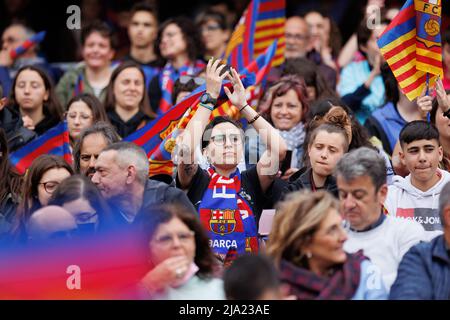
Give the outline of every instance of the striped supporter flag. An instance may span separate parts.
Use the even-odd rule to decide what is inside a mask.
[[[378,45],[383,56],[389,65],[397,80],[402,91],[411,101],[420,96],[429,76],[430,86],[434,84],[438,76],[443,78],[442,59],[442,49],[440,32],[441,20],[441,0],[407,0],[396,17],[392,21],[383,33],[378,41]]]
[[[30,166],[34,159],[43,154],[50,154],[63,157],[69,164],[72,164],[72,156],[70,148],[69,132],[67,126],[67,122],[64,121],[55,126],[33,140],[18,150],[10,154],[10,160],[12,164],[19,173],[24,174]]]

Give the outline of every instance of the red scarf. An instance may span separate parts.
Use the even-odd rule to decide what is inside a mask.
[[[280,271],[280,276],[282,281],[290,285],[290,293],[295,295],[300,300],[350,300],[355,294],[360,282],[361,268],[361,262],[366,259],[361,250],[353,254],[347,254],[347,259],[345,263],[336,266],[333,274],[329,277],[319,276],[307,269],[298,267],[285,260],[281,260]]]

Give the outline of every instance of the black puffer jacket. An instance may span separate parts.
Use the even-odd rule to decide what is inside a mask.
[[[9,194],[0,204],[0,245],[6,244],[10,242],[12,238],[10,233],[14,217],[15,217],[18,204],[18,198],[12,195],[13,194]]]
[[[313,169],[305,167],[300,170],[290,177],[290,183],[284,189],[282,195],[283,199],[289,193],[305,189],[312,190],[311,180],[312,170]],[[322,189],[328,191],[336,197],[338,197],[338,190],[335,177],[331,176],[332,175],[328,176]]]
[[[14,151],[25,145],[36,137],[36,133],[24,127],[23,126],[23,122],[19,112],[11,108],[5,107],[0,112],[0,127],[4,129],[7,137],[10,152]]]

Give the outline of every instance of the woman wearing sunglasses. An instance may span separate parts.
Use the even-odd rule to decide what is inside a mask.
[[[218,258],[226,263],[238,254],[258,251],[257,226],[264,201],[264,193],[272,183],[274,176],[278,174],[279,162],[285,157],[286,145],[274,128],[247,104],[244,87],[235,69],[220,74],[226,65],[219,65],[219,61],[210,59],[206,71],[206,92],[202,97],[197,110],[177,144],[180,149],[177,153],[178,161],[177,183],[180,188],[188,191],[188,196],[198,211],[203,225],[209,231],[210,245]],[[241,173],[237,167],[243,156],[243,133],[238,123],[226,117],[216,117],[209,123],[209,119],[214,108],[225,78],[231,81],[233,93],[228,88],[224,89],[231,103],[239,109],[241,114],[255,127],[267,146],[267,151],[253,168]],[[207,170],[200,169],[195,158],[195,151],[200,142],[199,132],[203,132],[202,141],[203,154],[207,159],[209,166]]]
[[[199,15],[197,19],[197,25],[201,32],[202,41],[205,47],[205,57],[208,58],[212,57],[220,59],[224,56],[228,41],[231,35],[231,32],[227,25],[226,18],[222,13],[215,11],[207,10]]]
[[[149,94],[151,107],[156,113],[160,114],[164,113],[171,108],[174,102],[172,99],[173,85],[178,78],[183,75],[187,75],[196,74],[205,67],[205,63],[199,59],[202,55],[203,51],[203,46],[198,29],[192,21],[186,17],[182,16],[168,19],[160,26],[155,44],[155,52],[162,66],[162,70],[150,81],[149,88]]]

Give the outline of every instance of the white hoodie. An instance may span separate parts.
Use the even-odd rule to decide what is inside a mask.
[[[437,170],[441,176],[440,180],[432,187],[428,190],[424,192],[414,187],[411,183],[411,174],[404,178],[400,176],[394,176],[392,185],[388,187],[388,194],[384,206],[390,215],[402,218],[412,219],[420,223],[427,232],[427,238],[430,240],[436,236],[442,234],[442,227],[439,215],[439,197],[442,189],[450,179],[450,173],[439,169]]]

